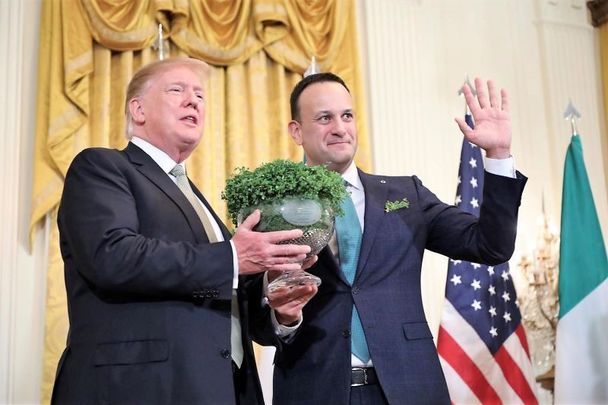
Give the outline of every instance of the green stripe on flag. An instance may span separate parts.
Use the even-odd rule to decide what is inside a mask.
[[[578,135],[573,135],[566,156],[564,170],[562,200],[559,282],[560,319],[604,280],[608,277],[608,260],[599,222],[583,157],[582,144]]]

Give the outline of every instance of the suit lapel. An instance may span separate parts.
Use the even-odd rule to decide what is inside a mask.
[[[329,268],[339,280],[346,285],[351,285],[346,279],[333,252],[331,250],[329,246],[327,246],[318,254],[318,260],[321,267],[325,273]],[[308,270],[314,274],[316,267],[314,267]],[[319,276],[327,276],[322,274],[316,274]]]
[[[178,206],[186,218],[189,225],[195,236],[197,242],[209,242],[201,222],[195,210],[184,195],[177,186],[149,155],[131,142],[124,150],[130,161],[136,166],[137,170],[150,180]]]
[[[359,279],[371,252],[375,237],[378,231],[382,226],[385,215],[384,209],[384,205],[388,195],[388,185],[386,179],[367,174],[359,170],[359,175],[364,188],[365,198],[364,229],[362,243],[361,245],[355,281]]]

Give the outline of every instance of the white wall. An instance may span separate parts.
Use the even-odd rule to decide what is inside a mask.
[[[0,0],[0,95],[0,138],[0,176],[2,187],[0,194],[0,288],[0,403],[21,404],[39,403],[42,368],[42,344],[44,325],[44,307],[46,288],[46,259],[44,232],[37,232],[36,249],[30,253],[28,231],[31,200],[32,170],[38,48],[38,26],[40,11],[40,0]]]

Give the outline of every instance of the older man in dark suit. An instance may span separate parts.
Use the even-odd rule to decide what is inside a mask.
[[[238,276],[270,270],[298,269],[309,247],[277,243],[301,236],[300,230],[264,234],[251,231],[259,219],[259,212],[252,214],[231,236],[202,195],[188,180],[183,163],[199,143],[203,130],[205,106],[204,82],[208,75],[208,66],[200,61],[188,58],[176,58],[153,63],[138,71],[130,82],[126,99],[129,145],[122,151],[98,148],[84,150],[74,160],[67,174],[58,219],[68,301],[70,328],[67,345],[59,364],[52,401],[58,404],[255,404],[263,402],[249,335],[248,312],[249,302],[244,279]],[[297,314],[306,298],[294,303],[284,299],[288,315]],[[306,290],[307,297],[315,293],[314,288]]]
[[[466,138],[486,151],[486,172],[483,203],[479,219],[441,201],[414,176],[397,177],[370,175],[358,169],[353,162],[357,146],[357,134],[352,99],[348,88],[340,78],[329,72],[307,76],[293,90],[291,98],[292,120],[288,128],[294,141],[303,147],[309,165],[325,165],[342,175],[352,196],[343,205],[345,215],[336,219],[336,236],[309,271],[322,279],[322,285],[304,309],[301,323],[295,332],[272,334],[258,329],[256,337],[261,343],[278,345],[274,377],[274,401],[279,404],[450,404],[450,399],[430,330],[423,311],[420,287],[420,274],[424,250],[428,249],[450,257],[491,264],[507,261],[514,250],[518,209],[526,178],[515,172],[510,154],[511,130],[506,92],[497,93],[491,80],[486,93],[482,81],[476,79],[477,99],[466,86],[465,96],[476,122],[474,131],[462,119],[457,121]]]

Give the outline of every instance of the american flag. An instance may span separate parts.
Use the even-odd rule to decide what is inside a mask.
[[[516,300],[516,293],[509,269],[508,263],[492,266],[450,259],[448,265],[446,296],[438,338],[438,351],[453,404],[489,404],[538,403],[535,393],[533,372],[526,338]],[[482,198],[484,171],[482,156],[479,148],[463,139],[455,205],[465,211],[478,216]],[[472,118],[468,113],[465,118],[469,126],[473,127]]]

